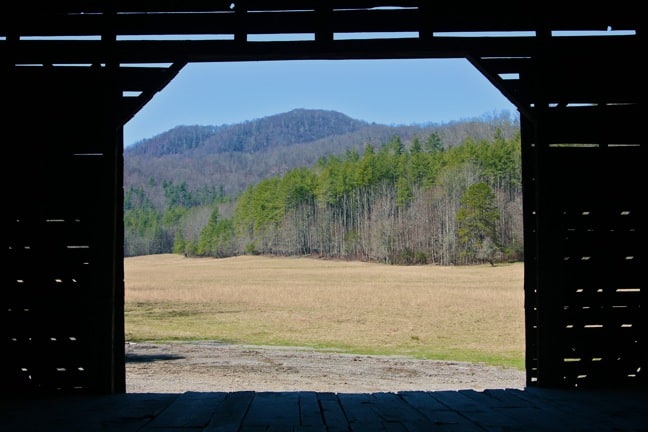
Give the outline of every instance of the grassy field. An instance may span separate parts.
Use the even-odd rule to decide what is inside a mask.
[[[430,266],[396,266],[371,263],[330,261],[307,258],[287,258],[248,256],[221,259],[185,258],[176,254],[125,258],[126,313],[125,319],[127,341],[215,340],[231,343],[312,347],[324,350],[369,354],[407,355],[418,358],[481,362],[524,369],[523,265],[519,263],[495,266],[447,267]]]

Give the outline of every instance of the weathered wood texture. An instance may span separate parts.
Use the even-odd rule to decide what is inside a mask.
[[[126,431],[137,432],[187,431],[220,432],[277,431],[358,432],[402,431],[412,432],[449,431],[455,432],[500,431],[520,432],[537,431],[599,431],[638,432],[647,430],[648,416],[645,407],[648,402],[648,395],[645,390],[574,391],[542,389],[492,389],[483,391],[467,390],[430,392],[412,391],[384,393],[256,392],[252,391],[167,394],[135,394],[84,396],[31,400],[0,400],[0,431],[49,432],[53,430],[80,431]]]

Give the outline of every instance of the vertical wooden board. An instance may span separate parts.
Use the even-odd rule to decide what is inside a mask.
[[[538,216],[537,212],[538,200],[538,187],[537,183],[538,161],[537,134],[535,123],[525,114],[521,112],[520,121],[521,143],[522,185],[523,195],[524,265],[524,300],[525,322],[525,359],[526,381],[527,385],[538,385],[538,363],[539,353],[538,338],[539,334],[538,319],[538,297],[539,269],[537,260],[538,256]],[[524,72],[520,76],[522,85],[526,83]]]

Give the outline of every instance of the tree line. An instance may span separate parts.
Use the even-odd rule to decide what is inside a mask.
[[[416,136],[426,137],[434,131],[438,134],[446,148],[461,144],[468,137],[478,140],[492,138],[498,127],[508,139],[519,131],[519,119],[506,112],[442,124],[396,125],[380,125],[356,120],[335,111],[309,110],[301,109],[232,125],[210,126],[180,126],[124,149],[124,187],[126,192],[133,188],[143,191],[156,209],[162,211],[169,206],[163,186],[168,183],[182,185],[192,192],[217,188],[227,195],[237,197],[245,188],[270,176],[282,174],[291,168],[313,166],[321,158],[333,154],[342,155],[351,148],[361,153],[369,142],[377,147],[398,135],[408,146]]]
[[[125,192],[125,255],[172,252],[193,256],[225,257],[243,254],[310,255],[329,258],[373,261],[397,264],[468,264],[523,259],[520,135],[507,139],[498,130],[491,139],[466,138],[460,145],[446,147],[437,133],[405,143],[398,135],[378,147],[368,143],[361,152],[350,148],[345,154],[321,157],[314,166],[295,168],[252,184],[236,197],[229,197],[213,187],[190,191],[183,183],[166,182],[163,187],[167,205],[163,210],[156,209],[143,191],[133,187]]]

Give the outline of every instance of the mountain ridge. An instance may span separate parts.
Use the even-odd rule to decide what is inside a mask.
[[[203,153],[219,153],[233,151],[248,152],[252,153],[281,145],[291,145],[314,141],[333,135],[356,131],[371,124],[370,123],[352,118],[340,112],[329,110],[296,108],[290,111],[232,124],[214,125],[179,125],[155,136],[138,142],[126,148],[127,152],[142,155],[146,154],[157,157],[202,149]],[[182,143],[177,143],[178,136],[184,139]],[[191,138],[187,144],[187,135]]]
[[[163,183],[185,183],[189,190],[212,188],[221,189],[224,195],[235,196],[249,186],[269,176],[278,175],[292,168],[310,166],[321,158],[353,151],[362,153],[368,144],[377,148],[397,135],[407,146],[415,137],[423,141],[433,134],[438,136],[445,147],[457,145],[467,139],[491,139],[498,130],[507,138],[519,131],[519,121],[506,112],[488,117],[456,121],[451,123],[402,126],[378,124],[355,119],[338,111],[296,108],[290,111],[233,124],[216,126],[197,125],[193,126],[181,125],[124,148],[124,188],[144,188],[149,196],[157,197],[154,205],[163,207],[164,197],[160,188]]]

